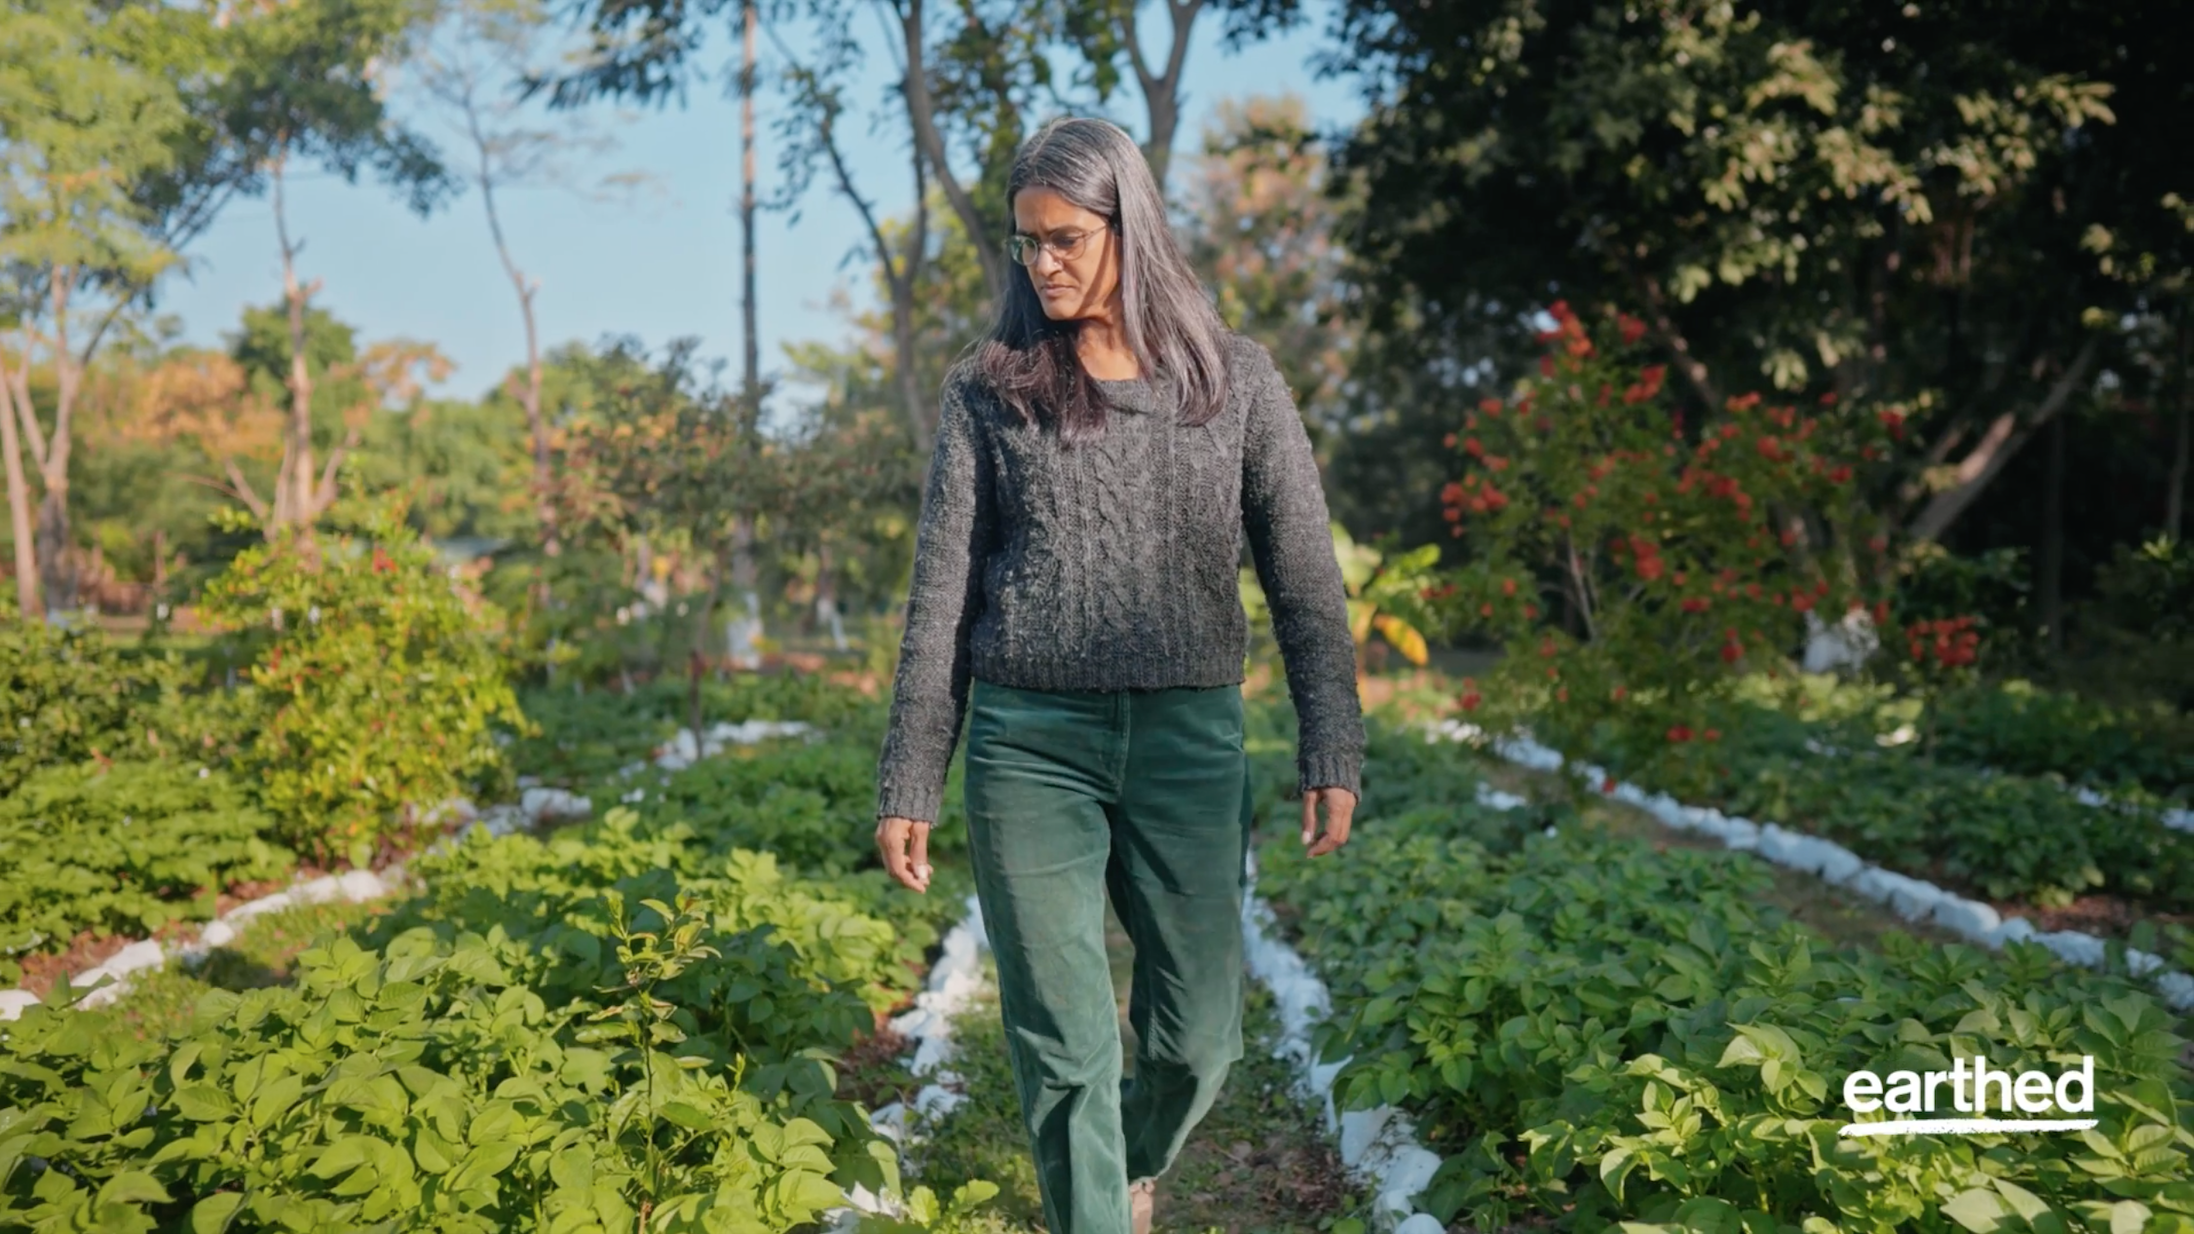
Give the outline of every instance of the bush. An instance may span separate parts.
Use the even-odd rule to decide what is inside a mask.
[[[1951,693],[1938,702],[1929,752],[1937,758],[2031,776],[2055,776],[2104,789],[2145,789],[2164,796],[2185,795],[2194,785],[2194,723],[2161,707],[2114,707],[2067,692],[2042,690],[2017,682]]]
[[[99,630],[73,630],[35,622],[8,620],[0,613],[0,797],[12,793],[37,770],[91,759],[135,757],[163,750],[159,730],[148,731],[146,715],[185,682],[189,671],[177,658],[127,654]]]
[[[380,846],[401,840],[421,810],[505,773],[493,729],[525,726],[498,650],[499,614],[461,595],[395,506],[368,509],[338,533],[309,540],[287,531],[273,544],[246,549],[206,590],[200,615],[228,632],[230,646],[249,668],[256,702],[252,738],[240,760],[286,840],[321,860],[344,859],[363,866]]]
[[[2017,664],[2032,658],[2028,620],[2028,595],[2031,570],[2022,548],[2008,547],[1992,549],[1972,557],[1961,557],[1935,544],[1912,544],[1899,564],[1896,608],[1907,621],[1947,620],[1963,616],[1974,617],[1993,654]]]
[[[2107,683],[2132,696],[2161,699],[2180,709],[2194,708],[2194,554],[2182,542],[2163,538],[2135,548],[2120,546],[2114,559],[2097,572],[2097,598],[2086,614],[2092,643],[2106,657],[2093,670]]]
[[[30,952],[62,950],[81,932],[149,936],[175,921],[210,919],[218,892],[240,882],[276,878],[292,865],[292,854],[263,838],[271,824],[225,772],[192,772],[174,764],[128,761],[105,766],[89,763],[49,768],[33,774],[0,802],[0,983],[20,980],[18,957]]]
[[[1466,680],[1460,703],[1496,726],[1608,727],[1681,753],[1719,737],[1707,714],[1733,691],[1741,668],[1774,667],[1804,639],[1808,614],[1838,615],[1864,602],[1860,581],[1874,577],[1885,543],[1872,533],[1856,470],[1884,461],[1895,417],[1819,416],[1741,395],[1692,437],[1662,392],[1665,366],[1637,364],[1642,324],[1616,314],[1593,326],[1557,302],[1538,377],[1520,384],[1511,398],[1485,398],[1450,439],[1466,460],[1466,474],[1442,493],[1448,519],[1472,558],[1452,579],[1451,625],[1486,630],[1504,641],[1505,654],[1485,688]]]

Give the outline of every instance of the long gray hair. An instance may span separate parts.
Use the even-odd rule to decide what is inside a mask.
[[[1101,119],[1066,117],[1048,122],[1021,147],[1009,175],[1007,209],[1023,189],[1049,188],[1077,207],[1106,218],[1119,240],[1119,285],[1125,338],[1146,379],[1170,384],[1179,397],[1183,423],[1200,426],[1218,414],[1227,399],[1224,326],[1173,237],[1159,189],[1134,141],[1118,127]],[[1078,358],[1075,342],[1081,322],[1052,322],[1029,279],[1017,271],[1009,279],[991,331],[974,347],[977,370],[1003,400],[1033,427],[1048,413],[1065,442],[1093,440],[1105,432],[1105,407]]]

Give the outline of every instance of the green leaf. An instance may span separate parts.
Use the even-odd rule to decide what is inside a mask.
[[[211,1194],[200,1200],[190,1211],[191,1234],[226,1234],[233,1222],[235,1215],[244,1202],[245,1197],[242,1192],[225,1191]]]
[[[1995,1192],[1985,1188],[1973,1188],[1962,1192],[1941,1206],[1941,1212],[1974,1234],[1991,1234],[2000,1229],[2012,1228],[2009,1208]]]
[[[175,1090],[173,1099],[176,1110],[185,1119],[201,1122],[211,1122],[233,1117],[236,1111],[235,1104],[226,1091],[210,1084],[193,1084]]]
[[[369,1153],[374,1142],[364,1136],[352,1135],[337,1140],[321,1153],[306,1170],[314,1177],[326,1180],[350,1173],[369,1161]]]
[[[151,1174],[135,1170],[126,1170],[111,1177],[99,1190],[96,1202],[98,1206],[129,1204],[164,1204],[170,1201],[169,1193]]]
[[[686,1102],[673,1100],[664,1102],[659,1110],[661,1116],[678,1125],[696,1131],[706,1132],[715,1128],[718,1122],[705,1111]]]
[[[1638,1164],[1638,1159],[1634,1151],[1627,1145],[1613,1149],[1601,1159],[1599,1174],[1602,1182],[1618,1203],[1622,1203],[1624,1183],[1630,1173]]]

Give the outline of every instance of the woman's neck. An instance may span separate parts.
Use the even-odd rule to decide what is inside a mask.
[[[1105,313],[1082,319],[1076,334],[1076,353],[1086,372],[1097,380],[1126,380],[1141,377],[1141,366],[1127,342],[1121,324],[1119,297],[1115,294]]]

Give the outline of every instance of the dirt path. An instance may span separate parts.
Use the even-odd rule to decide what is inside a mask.
[[[1269,1052],[1277,1030],[1268,994],[1252,981],[1245,1007],[1245,1057],[1231,1073],[1220,1100],[1196,1131],[1173,1168],[1159,1183],[1155,1228],[1168,1234],[1311,1234],[1348,1228],[1368,1216],[1368,1198],[1350,1184],[1318,1112],[1292,1094],[1290,1066]],[[1041,1206],[1020,1123],[995,1002],[985,999],[957,1021],[955,1070],[964,1078],[968,1101],[938,1127],[919,1151],[919,1181],[941,1195],[968,1178],[988,1178],[1002,1189],[977,1223],[985,1229],[1010,1234],[1043,1230]],[[1112,955],[1125,1052],[1132,1067],[1133,1036],[1125,1017],[1132,947],[1108,913],[1108,948]]]

